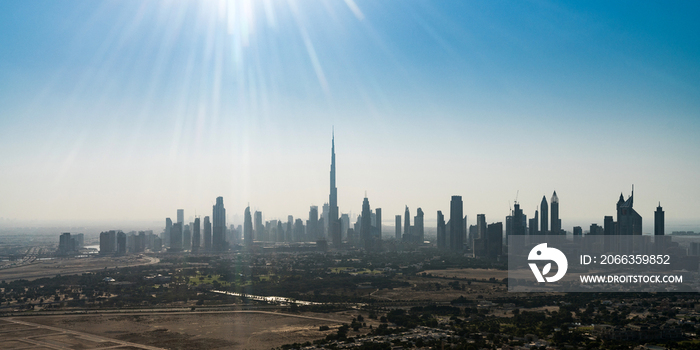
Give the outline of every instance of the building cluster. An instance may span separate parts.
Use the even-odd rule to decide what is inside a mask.
[[[105,252],[143,251],[144,247],[162,246],[172,252],[221,252],[237,247],[253,248],[256,243],[291,243],[314,242],[323,248],[331,244],[336,249],[355,247],[367,250],[380,250],[382,245],[382,208],[372,210],[366,195],[362,203],[362,210],[355,223],[351,226],[350,215],[338,213],[336,178],[335,143],[333,135],[331,153],[329,201],[321,207],[314,205],[310,206],[308,219],[296,218],[289,214],[286,221],[278,219],[264,221],[262,211],[252,212],[249,205],[244,212],[244,225],[227,227],[223,197],[218,197],[210,215],[203,218],[195,217],[193,221],[185,224],[183,208],[177,210],[176,222],[166,217],[165,227],[160,236],[160,243],[145,244],[141,234],[127,237],[123,248],[119,243],[119,233],[106,232],[100,235],[105,238]],[[515,235],[565,235],[559,215],[559,199],[555,190],[549,202],[543,195],[539,208],[529,220],[516,200],[510,213],[503,222],[487,223],[485,214],[478,214],[475,225],[468,226],[461,196],[451,196],[449,217],[445,217],[442,211],[437,211],[437,249],[458,252],[470,252],[475,257],[500,260],[504,253],[504,236]],[[621,195],[617,205],[617,222],[610,216],[605,216],[603,228],[593,223],[588,234],[621,235],[641,235],[642,218],[633,208],[633,193],[626,201]],[[407,205],[403,216],[395,215],[395,241],[418,246],[426,243],[423,209],[417,208],[412,224],[410,211]],[[660,205],[655,213],[655,235],[664,235],[664,214]],[[576,237],[583,234],[581,227],[576,226],[573,232]],[[63,251],[70,245],[61,245]]]
[[[162,241],[160,237],[154,234],[151,230],[147,231],[132,231],[127,234],[120,230],[111,230],[100,233],[100,255],[112,254],[123,255],[129,253],[141,253],[147,250],[154,252],[159,252],[162,248]]]
[[[59,255],[69,255],[73,254],[78,253],[80,249],[84,246],[84,234],[80,233],[71,235],[71,233],[62,233],[59,238],[59,245],[57,253]]]
[[[589,229],[588,234],[593,235],[604,235],[608,236],[619,235],[625,236],[630,235],[642,235],[642,216],[633,208],[634,194],[634,187],[631,194],[627,200],[625,200],[622,192],[616,205],[616,217],[610,216],[605,216],[602,227],[595,223],[591,224]],[[665,235],[664,211],[659,202],[659,204],[654,213],[654,236],[660,236]],[[574,236],[580,236],[584,233],[580,226],[576,226],[573,230]]]

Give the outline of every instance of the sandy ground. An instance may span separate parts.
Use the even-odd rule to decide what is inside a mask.
[[[38,261],[29,265],[25,265],[18,267],[4,269],[0,270],[0,280],[10,281],[20,279],[32,280],[45,277],[53,277],[59,274],[64,275],[78,274],[86,272],[115,268],[152,264],[159,262],[158,258],[145,256],[141,258],[134,256],[125,256],[123,257],[104,257],[72,258],[58,259]]]
[[[342,323],[350,323],[354,314],[350,312],[335,314],[315,314],[307,313],[294,315],[270,312],[251,311],[247,312],[162,314],[140,315],[90,315],[72,316],[26,317],[20,318],[25,321],[61,328],[75,330],[113,339],[168,349],[186,350],[195,349],[269,349],[290,343],[312,341],[323,337],[327,334],[334,332]],[[323,324],[332,328],[328,331],[318,331]]]

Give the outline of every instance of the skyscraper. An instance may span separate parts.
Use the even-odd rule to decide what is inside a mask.
[[[549,210],[547,201],[545,196],[543,196],[540,206],[540,216],[541,214],[540,221],[540,234],[544,235],[548,234],[549,226],[548,218],[548,214]]]
[[[177,209],[177,222],[180,223],[184,225],[184,209]]]
[[[319,237],[319,229],[318,206],[310,206],[309,214],[309,218],[307,224],[307,239],[310,241],[316,241]]]
[[[533,218],[528,220],[528,231],[529,235],[536,235],[539,233],[538,228],[538,219],[539,221],[538,215],[538,211],[536,210]]]
[[[262,219],[262,213],[259,211],[255,211],[253,215],[254,221],[253,220],[254,228],[254,235],[253,240],[263,241],[264,239],[264,227]]]
[[[191,251],[194,253],[198,252],[200,247],[201,241],[200,226],[200,219],[196,217],[192,225],[192,244]]]
[[[226,215],[224,206],[223,201],[223,197],[216,197],[216,203],[213,207],[212,220],[213,218],[213,229],[212,242],[214,251],[223,251],[227,250],[225,238],[226,230]]]
[[[183,223],[174,223],[171,229],[171,234],[170,251],[174,252],[178,252],[182,251],[183,235]]]
[[[625,202],[622,193],[617,204],[617,234],[622,235],[642,235],[642,218],[633,208],[634,190],[632,189],[631,195]]]
[[[561,235],[561,221],[559,218],[559,200],[555,190],[551,199],[551,233],[554,235]]]
[[[204,250],[208,252],[212,251],[212,228],[209,216],[205,216],[204,219]]]
[[[244,215],[244,225],[243,229],[244,243],[246,247],[252,247],[253,241],[254,240],[253,235],[253,224],[249,205],[245,210]]]
[[[187,250],[187,251],[191,250],[192,244],[192,239],[191,224],[186,224],[188,225],[184,225],[183,232],[183,250]]]
[[[397,240],[401,240],[401,231],[402,233],[401,224],[401,215],[396,215],[395,218],[395,239]]]
[[[444,218],[444,216],[441,211],[437,211],[437,248],[443,250],[447,249],[446,234],[446,224]],[[400,216],[397,216],[397,223],[401,224],[400,223]]]
[[[382,210],[381,208],[377,208],[375,209],[376,217],[376,222],[377,234],[378,239],[382,240],[382,222],[381,224],[382,218]]]
[[[656,211],[655,210],[654,219],[654,235],[657,236],[661,235],[661,236],[665,234],[664,221],[664,213],[659,201],[659,204]]]
[[[335,155],[334,138],[334,132],[333,130],[332,139],[332,151],[330,175],[330,183],[329,206],[329,216],[327,220],[329,229],[329,236],[330,236],[334,246],[340,247],[342,239],[339,220],[338,218],[339,214],[337,202],[336,173]]]
[[[502,239],[503,233],[503,224],[500,222],[497,223],[489,224],[487,230],[488,232],[486,236],[486,258],[493,260],[498,260],[502,253],[503,249],[503,243]]]
[[[371,211],[368,199],[366,196],[363,201],[362,208],[360,234],[360,238],[365,250],[370,251],[372,245],[371,232],[372,228],[371,223]]]
[[[512,216],[513,216],[512,222],[513,228],[513,235],[524,235],[525,233],[525,228],[523,222],[523,214],[522,209],[520,209],[519,203],[515,202],[514,205],[513,212]]]
[[[172,221],[170,218],[166,218],[166,223],[163,240],[164,241],[164,245],[169,247],[170,246],[172,225],[173,225]]]
[[[414,224],[413,235],[416,243],[421,244],[424,242],[424,214],[420,206],[417,210],[417,214],[414,218]]]
[[[408,206],[406,206],[404,216],[404,231],[403,240],[406,241],[412,241],[411,236],[410,214],[410,212]]]
[[[126,255],[127,238],[126,234],[124,232],[120,231],[118,231],[116,236],[117,248],[117,254],[122,255]]]
[[[464,248],[464,244],[465,234],[463,222],[463,204],[461,196],[452,196],[450,206],[450,219],[449,223],[450,239],[450,250],[461,252]]]
[[[116,252],[116,231],[113,230],[109,231],[100,233],[100,249],[99,254],[108,254]]]

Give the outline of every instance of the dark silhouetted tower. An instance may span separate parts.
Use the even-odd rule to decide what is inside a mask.
[[[171,219],[170,218],[166,218],[166,226],[165,228],[163,240],[164,240],[164,244],[169,247],[170,246],[171,236],[171,231],[173,223]]]
[[[213,207],[212,219],[213,231],[212,239],[213,251],[223,251],[227,250],[226,242],[225,238],[226,232],[226,215],[223,201],[223,197],[216,197],[216,203]]]
[[[259,211],[255,211],[253,215],[254,232],[254,235],[253,240],[263,241],[264,239],[264,227],[262,219],[262,213]]]
[[[362,208],[360,234],[360,238],[365,249],[366,250],[371,250],[372,243],[371,234],[372,227],[371,222],[371,211],[368,199],[366,196],[363,201]]]
[[[402,233],[401,224],[401,215],[396,215],[395,218],[395,239],[397,240],[401,240],[401,231]]]
[[[334,132],[333,130],[332,141],[332,154],[330,174],[330,183],[329,206],[328,228],[331,239],[334,246],[340,247],[342,240],[339,218],[339,214],[337,200],[336,175],[335,153],[334,140]]]
[[[561,234],[561,221],[559,218],[559,200],[555,190],[551,199],[551,233],[555,235]]]
[[[377,208],[375,209],[376,217],[376,222],[377,234],[378,239],[382,240],[382,223],[381,225],[382,217],[382,210],[381,208]]]
[[[184,227],[184,209],[177,209],[177,222],[182,224]]]
[[[457,251],[462,251],[464,248],[464,244],[465,234],[463,222],[463,204],[461,196],[452,196],[450,206],[450,219],[449,223],[450,239],[450,250]]]
[[[418,208],[417,209],[417,214],[414,218],[414,226],[413,233],[416,243],[422,244],[424,241],[424,213],[420,207]]]
[[[205,216],[203,226],[204,224],[204,250],[208,252],[212,251],[212,228],[209,216]]]
[[[245,210],[244,215],[244,224],[243,228],[244,244],[248,247],[252,247],[253,239],[254,241],[253,234],[253,223],[249,205]]]
[[[171,230],[171,234],[170,251],[177,252],[182,251],[183,237],[183,223],[174,223]]]
[[[410,216],[410,212],[408,207],[407,205],[405,210],[404,217],[404,233],[403,240],[406,241],[411,241],[411,233]]]
[[[617,230],[619,235],[642,235],[642,218],[633,208],[634,190],[631,195],[625,202],[622,195],[622,193],[617,205]]]
[[[314,241],[319,238],[319,228],[318,207],[316,206],[310,206],[309,217],[307,224],[307,240]]]
[[[604,231],[604,235],[608,236],[615,235],[615,224],[612,216],[605,216],[604,219],[604,227],[603,225]]]
[[[437,211],[437,248],[443,250],[447,249],[446,234],[446,224],[444,218],[444,216],[441,211]],[[400,219],[396,221],[400,223]]]
[[[540,206],[540,216],[541,214],[540,221],[540,234],[544,235],[548,234],[549,228],[548,215],[549,211],[548,204],[546,200],[545,196],[543,196]]]
[[[200,226],[200,219],[196,217],[192,226],[192,246],[191,251],[194,253],[198,252],[200,247],[201,241]]]
[[[661,235],[665,235],[664,220],[664,213],[659,201],[659,204],[656,211],[655,210],[654,219],[654,234],[657,236]]]
[[[127,238],[126,234],[124,232],[120,231],[118,231],[116,236],[117,246],[117,254],[122,255],[126,254]]]

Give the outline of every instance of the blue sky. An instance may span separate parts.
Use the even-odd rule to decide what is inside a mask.
[[[658,3],[652,2],[358,1],[142,1],[0,2],[0,217],[21,220],[160,220],[183,207],[189,215],[210,215],[213,199],[222,195],[234,223],[248,203],[269,219],[308,216],[308,206],[327,202],[331,128],[336,127],[340,211],[358,213],[366,190],[372,207],[382,207],[388,224],[408,204],[413,214],[421,206],[431,223],[437,210],[448,211],[450,195],[463,195],[467,216],[485,213],[489,222],[502,221],[517,193],[523,210],[531,218],[542,196],[558,190],[564,229],[602,221],[603,215],[612,215],[618,195],[636,185],[635,206],[644,218],[645,232],[650,230],[657,201],[663,202],[669,226],[697,220],[700,164],[700,42],[699,5],[692,2]]]

